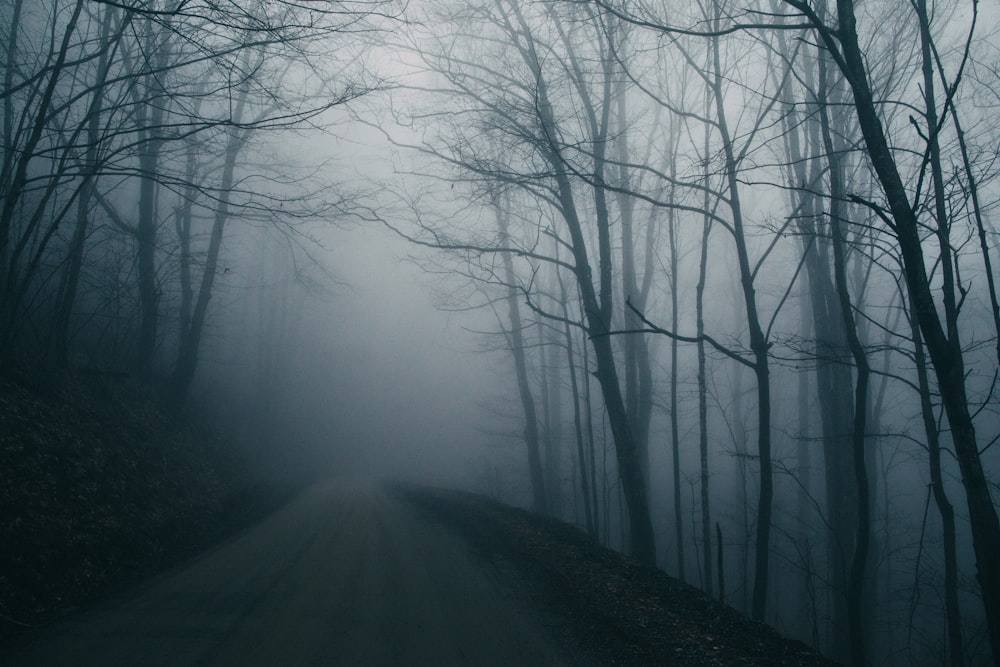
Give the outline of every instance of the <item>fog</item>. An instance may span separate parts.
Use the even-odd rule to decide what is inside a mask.
[[[282,360],[271,388],[264,388],[266,409],[280,434],[274,442],[261,443],[270,470],[286,468],[287,474],[388,477],[474,488],[484,457],[481,410],[495,390],[490,379],[498,373],[494,356],[477,353],[482,341],[465,329],[478,318],[452,314],[435,307],[436,293],[447,289],[447,281],[432,281],[412,260],[413,250],[382,228],[324,229],[323,245],[331,249],[320,253],[335,281],[319,294],[295,283],[283,295],[294,304],[281,342],[270,341],[259,331],[248,331],[241,316],[218,324],[211,343],[220,345],[217,362],[203,376],[198,390],[225,403],[242,382],[257,383],[247,374],[261,346]],[[228,305],[233,316],[255,308],[258,295],[249,289]],[[228,407],[239,412],[241,402]]]
[[[178,420],[196,420],[218,431],[254,479],[300,484],[323,478],[388,478],[467,489],[573,523],[601,543],[674,575],[846,664],[985,664],[1000,648],[1000,525],[998,521],[1000,312],[996,288],[998,175],[996,11],[949,3],[930,11],[925,3],[843,2],[836,38],[825,5],[788,0],[779,11],[749,10],[779,24],[742,23],[742,7],[555,2],[349,4],[341,13],[294,1],[223,12],[209,2],[179,13],[98,4],[86,10],[3,9],[10,59],[20,43],[64,30],[63,46],[24,53],[6,83],[0,253],[4,364],[127,378]]]

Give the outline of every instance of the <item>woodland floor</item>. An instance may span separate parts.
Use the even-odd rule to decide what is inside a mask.
[[[57,378],[0,377],[0,646],[83,604],[142,579],[194,553],[265,513],[287,496],[287,492],[249,482],[243,466],[223,442],[203,429],[177,426],[124,379],[101,376],[76,375]]]
[[[423,488],[404,487],[399,492],[433,516],[462,533],[484,557],[512,562],[528,582],[528,594],[553,617],[553,623],[577,649],[593,657],[597,664],[615,665],[728,666],[762,666],[766,665],[825,666],[834,664],[802,643],[782,637],[774,630],[715,600],[702,591],[602,547],[577,528],[471,494]]]

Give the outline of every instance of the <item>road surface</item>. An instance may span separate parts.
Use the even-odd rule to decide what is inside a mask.
[[[483,665],[514,666],[576,664],[579,656],[569,657],[536,611],[520,594],[509,570],[493,566],[473,554],[463,540],[372,483],[327,483],[313,488],[258,525],[174,571],[165,574],[126,594],[63,620],[0,662],[13,665],[79,666],[221,666],[392,665],[419,666]]]

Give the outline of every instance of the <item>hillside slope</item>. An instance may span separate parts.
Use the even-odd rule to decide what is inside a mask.
[[[122,379],[79,375],[43,382],[26,378],[0,378],[0,546],[0,642],[29,630],[73,607],[156,570],[196,550],[259,513],[277,494],[248,484],[238,461],[222,442],[202,429],[177,426]]]
[[[731,666],[828,666],[834,664],[800,642],[783,638],[772,628],[756,621],[654,568],[645,567],[617,553],[599,546],[577,528],[472,494],[406,486],[400,492],[431,515],[462,533],[486,558],[510,561],[533,582],[530,594],[547,607],[571,638],[600,664],[614,665]]]

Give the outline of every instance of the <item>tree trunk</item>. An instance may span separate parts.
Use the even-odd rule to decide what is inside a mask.
[[[955,513],[944,487],[941,463],[941,447],[938,427],[934,413],[921,333],[913,315],[913,305],[911,300],[908,317],[914,346],[914,360],[916,368],[920,398],[922,419],[927,440],[931,486],[935,503],[941,516],[942,524],[945,571],[945,602],[949,663],[954,667],[965,665],[961,615],[958,597],[958,581]]]
[[[157,215],[158,184],[157,175],[159,170],[162,141],[159,137],[165,114],[162,84],[157,74],[146,74],[145,92],[156,100],[144,106],[143,116],[140,120],[139,171],[141,175],[137,221],[135,233],[137,248],[137,267],[140,308],[140,320],[135,362],[136,373],[142,380],[151,380],[156,350],[160,293],[157,281],[156,253],[158,224]],[[154,32],[152,19],[147,19],[146,34],[148,43],[157,47],[153,62],[149,65],[158,70],[168,59],[166,43],[157,44],[161,37]]]
[[[683,522],[680,463],[680,442],[678,418],[678,340],[671,336],[670,345],[671,366],[670,373],[670,412],[671,426],[670,430],[673,488],[675,535],[678,579],[685,581],[685,570]],[[678,331],[678,258],[675,222],[671,216],[668,229],[669,260],[670,264],[671,314],[671,326],[674,331]]]
[[[823,136],[823,143],[829,166],[830,190],[829,222],[833,249],[836,292],[838,297],[841,323],[854,364],[856,377],[852,420],[851,457],[857,501],[857,513],[855,541],[846,594],[847,610],[852,664],[861,667],[867,664],[862,604],[871,528],[869,488],[865,451],[867,406],[870,369],[866,354],[857,332],[852,301],[846,278],[846,243],[843,230],[845,219],[842,210],[845,192],[839,154],[833,143],[826,92],[828,88],[826,81],[825,64],[822,58],[819,62],[820,84],[819,110]]]
[[[648,280],[651,274],[649,254],[653,249],[646,243],[647,259],[644,269],[644,285],[640,287],[637,277],[637,264],[635,256],[635,199],[629,193],[631,187],[627,165],[630,161],[626,107],[625,78],[621,77],[614,93],[616,112],[615,149],[618,164],[615,197],[621,217],[621,279],[623,296],[632,302],[640,312],[645,310],[648,292]],[[626,409],[630,416],[647,488],[649,484],[649,432],[652,414],[652,380],[648,339],[641,335],[630,335],[622,338]],[[624,313],[625,329],[639,328],[639,322],[635,313],[627,308]]]
[[[554,339],[555,331],[543,326],[540,337],[543,345],[541,352],[542,366],[541,372],[543,401],[545,456],[545,488],[548,496],[547,505],[548,514],[556,518],[563,518],[562,493],[562,392],[560,375],[555,353],[557,343]]]
[[[537,513],[544,514],[548,512],[544,470],[542,463],[537,412],[528,377],[522,325],[518,300],[518,293],[512,258],[509,253],[503,253],[504,279],[507,285],[508,318],[510,323],[509,343],[514,363],[518,390],[525,420],[524,437],[527,450],[528,471],[532,489],[532,508]],[[495,206],[501,245],[509,244],[507,212]]]
[[[191,328],[195,298],[192,282],[192,267],[191,248],[194,204],[198,194],[198,163],[197,156],[200,144],[193,136],[187,144],[185,171],[185,184],[181,194],[181,200],[175,212],[175,229],[179,244],[178,254],[180,290],[179,321],[179,335],[182,340],[188,336]],[[195,115],[199,112],[202,98],[198,97],[192,104]]]
[[[696,288],[696,321],[698,376],[697,374],[698,392],[700,478],[701,515],[703,550],[703,568],[705,572],[705,590],[711,597],[713,593],[712,558],[712,551],[709,484],[710,480],[708,456],[708,428],[707,409],[708,395],[706,354],[704,337],[705,333],[704,316],[704,296],[707,274],[708,247],[711,230],[711,219],[706,215],[704,219],[699,267],[699,276]],[[706,203],[705,210],[709,210]]]
[[[593,436],[591,427],[590,439],[591,459],[589,464],[585,453],[583,419],[581,412],[581,395],[579,387],[572,330],[570,324],[567,292],[562,276],[557,270],[556,277],[558,282],[563,321],[564,326],[563,330],[573,406],[573,418],[579,480],[585,512],[585,524],[587,532],[594,539],[598,539],[595,514],[596,506],[593,500],[593,495],[597,491],[591,484],[593,469]],[[588,479],[588,471],[592,473]]]
[[[740,194],[739,170],[726,118],[725,99],[718,38],[712,38],[713,55],[712,90],[718,129],[726,162],[725,172],[733,227],[733,233],[748,329],[758,396],[758,450],[760,482],[754,556],[754,578],[751,609],[751,616],[757,620],[763,620],[766,612],[769,566],[771,520],[773,496],[773,465],[771,455],[771,416],[768,349],[769,345],[759,319],[754,285],[743,222]]]

